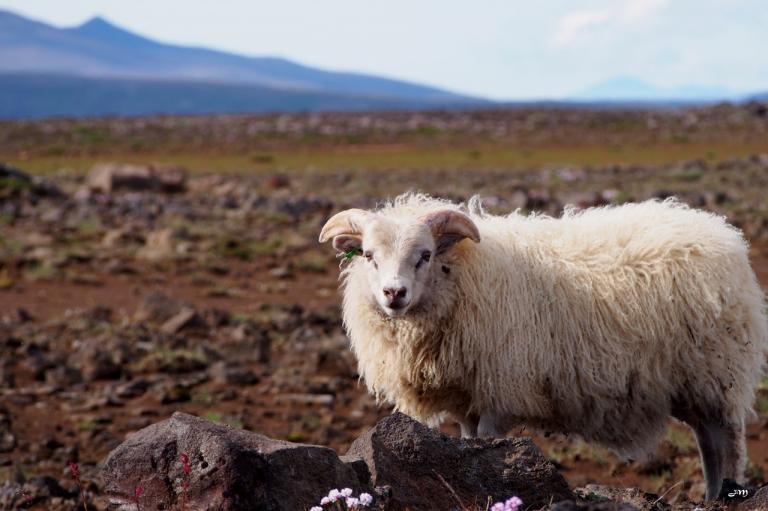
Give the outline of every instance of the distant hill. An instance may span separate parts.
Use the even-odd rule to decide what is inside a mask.
[[[572,98],[577,101],[638,101],[661,102],[704,102],[738,100],[744,96],[722,87],[697,85],[688,85],[671,88],[661,88],[634,77],[626,76],[619,76],[599,83],[575,94]]]
[[[160,114],[204,114],[209,113],[343,111],[385,110],[390,109],[421,109],[426,107],[457,108],[467,107],[469,103],[460,100],[431,102],[418,98],[378,95],[354,95],[337,92],[290,90],[238,83],[214,83],[195,81],[171,81],[78,77],[58,75],[8,74],[0,76],[0,118],[35,118],[55,116],[80,117],[119,115],[124,116]]]
[[[77,27],[61,29],[0,10],[0,91],[13,97],[0,97],[0,117],[16,117],[58,115],[98,115],[106,113],[142,114],[155,112],[181,112],[190,113],[218,111],[225,106],[228,111],[243,111],[339,109],[451,107],[482,104],[486,101],[427,86],[364,74],[324,71],[279,58],[265,57],[254,58],[201,48],[187,47],[159,43],[122,29],[101,18],[95,18]],[[54,94],[65,94],[62,98],[69,106],[58,106]],[[158,95],[141,98],[139,92]],[[231,98],[216,97],[224,93],[233,94]],[[31,87],[26,95],[25,86]]]

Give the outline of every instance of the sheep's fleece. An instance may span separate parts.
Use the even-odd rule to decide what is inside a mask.
[[[520,424],[576,434],[611,448],[624,457],[638,459],[654,449],[672,415],[691,424],[701,445],[711,424],[731,425],[722,441],[743,450],[743,427],[768,351],[768,325],[763,294],[747,259],[748,246],[740,232],[721,217],[670,200],[566,211],[561,218],[513,213],[507,216],[486,215],[475,197],[467,207],[419,194],[406,194],[382,206],[376,213],[392,219],[417,218],[444,208],[465,212],[478,227],[480,243],[466,239],[437,257],[436,268],[423,304],[394,319],[382,313],[371,296],[362,257],[354,257],[343,270],[343,318],[366,385],[379,398],[421,421],[435,425],[447,415],[461,421],[475,421],[484,415],[494,417],[501,432]],[[726,465],[725,477],[740,477],[744,462],[742,451],[728,470],[728,453],[713,456],[709,467]],[[719,479],[707,492],[719,491]]]

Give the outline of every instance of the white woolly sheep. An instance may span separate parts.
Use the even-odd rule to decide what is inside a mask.
[[[670,415],[689,424],[696,435],[706,480],[706,498],[717,499],[722,478],[741,479],[746,460],[744,430],[755,388],[768,352],[768,329],[764,297],[747,258],[747,245],[740,232],[720,217],[668,200],[566,212],[561,218],[533,215],[487,216],[474,198],[468,208],[422,195],[407,193],[373,212],[353,209],[336,214],[323,226],[320,242],[333,238],[334,247],[352,259],[343,271],[343,319],[358,361],[360,374],[373,394],[414,418],[434,425],[448,415],[460,423],[463,436],[501,436],[513,426],[522,424],[580,436],[610,448],[623,457],[636,459],[652,452],[663,434]]]

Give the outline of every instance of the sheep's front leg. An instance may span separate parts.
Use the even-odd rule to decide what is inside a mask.
[[[496,438],[502,438],[506,435],[501,425],[500,418],[495,414],[486,412],[480,416],[477,432],[479,437],[483,438],[487,437]]]
[[[460,425],[461,438],[473,438],[477,437],[479,417],[473,414],[468,415],[452,414],[452,418]]]
[[[461,432],[461,438],[473,438],[477,437],[478,429],[478,424],[477,420],[473,420],[468,418],[463,418],[458,421]]]

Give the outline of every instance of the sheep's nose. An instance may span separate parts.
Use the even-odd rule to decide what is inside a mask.
[[[402,308],[405,304],[405,298],[407,294],[407,288],[405,287],[393,288],[395,287],[386,287],[383,289],[383,293],[387,301],[388,306],[393,309],[397,309]]]

